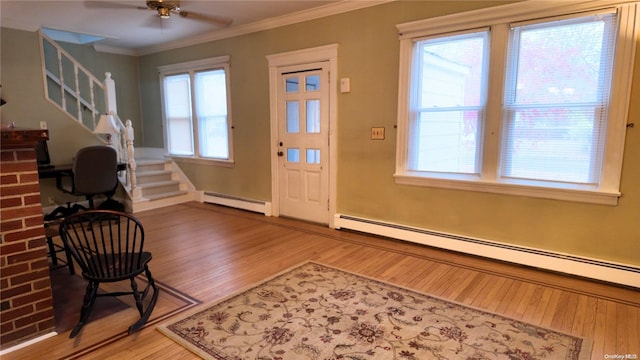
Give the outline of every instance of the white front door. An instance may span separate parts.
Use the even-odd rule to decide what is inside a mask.
[[[277,141],[279,196],[279,211],[281,215],[327,224],[329,220],[329,69],[329,61],[309,64],[282,67],[278,68],[277,101],[278,137]]]

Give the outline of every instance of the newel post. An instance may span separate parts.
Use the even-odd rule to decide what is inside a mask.
[[[111,77],[111,73],[106,71],[104,83],[105,87],[105,98],[106,104],[107,110],[106,108],[106,113],[117,113],[117,103],[116,96],[115,81]]]
[[[134,131],[132,126],[132,122],[129,118],[125,123],[125,138],[127,150],[128,158],[128,170],[129,181],[128,181],[131,186],[131,195],[134,200],[140,199],[142,197],[141,190],[137,188],[136,171],[136,164],[134,156]]]

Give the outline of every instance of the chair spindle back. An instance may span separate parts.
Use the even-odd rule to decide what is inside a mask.
[[[144,236],[144,230],[139,220],[131,215],[121,212],[106,210],[90,210],[80,212],[66,218],[60,225],[60,235],[66,247],[70,250],[71,254],[82,270],[85,277],[89,279],[95,279],[101,281],[118,281],[130,277],[132,273],[138,271],[149,258],[143,256]]]

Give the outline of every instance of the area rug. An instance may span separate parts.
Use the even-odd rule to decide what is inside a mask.
[[[588,359],[591,353],[590,343],[580,338],[447,301],[411,290],[313,262],[308,262],[273,277],[242,292],[206,306],[158,328],[163,333],[202,358],[229,360],[249,359],[270,360],[301,359],[326,360],[405,359]]]

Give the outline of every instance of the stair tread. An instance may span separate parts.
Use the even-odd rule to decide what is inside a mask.
[[[150,200],[154,200],[166,198],[171,197],[184,195],[188,194],[188,191],[181,190],[181,191],[166,192],[164,193],[156,194],[145,196],[146,199]]]
[[[164,181],[151,182],[147,183],[139,184],[138,187],[143,189],[157,187],[173,185],[179,185],[181,181],[173,180],[166,180]]]
[[[170,174],[173,172],[170,170],[150,170],[146,171],[136,171],[136,177],[152,176],[168,174]]]
[[[144,158],[142,159],[135,159],[136,163],[139,164],[160,164],[165,163],[170,161],[166,159],[158,159],[148,158]]]

